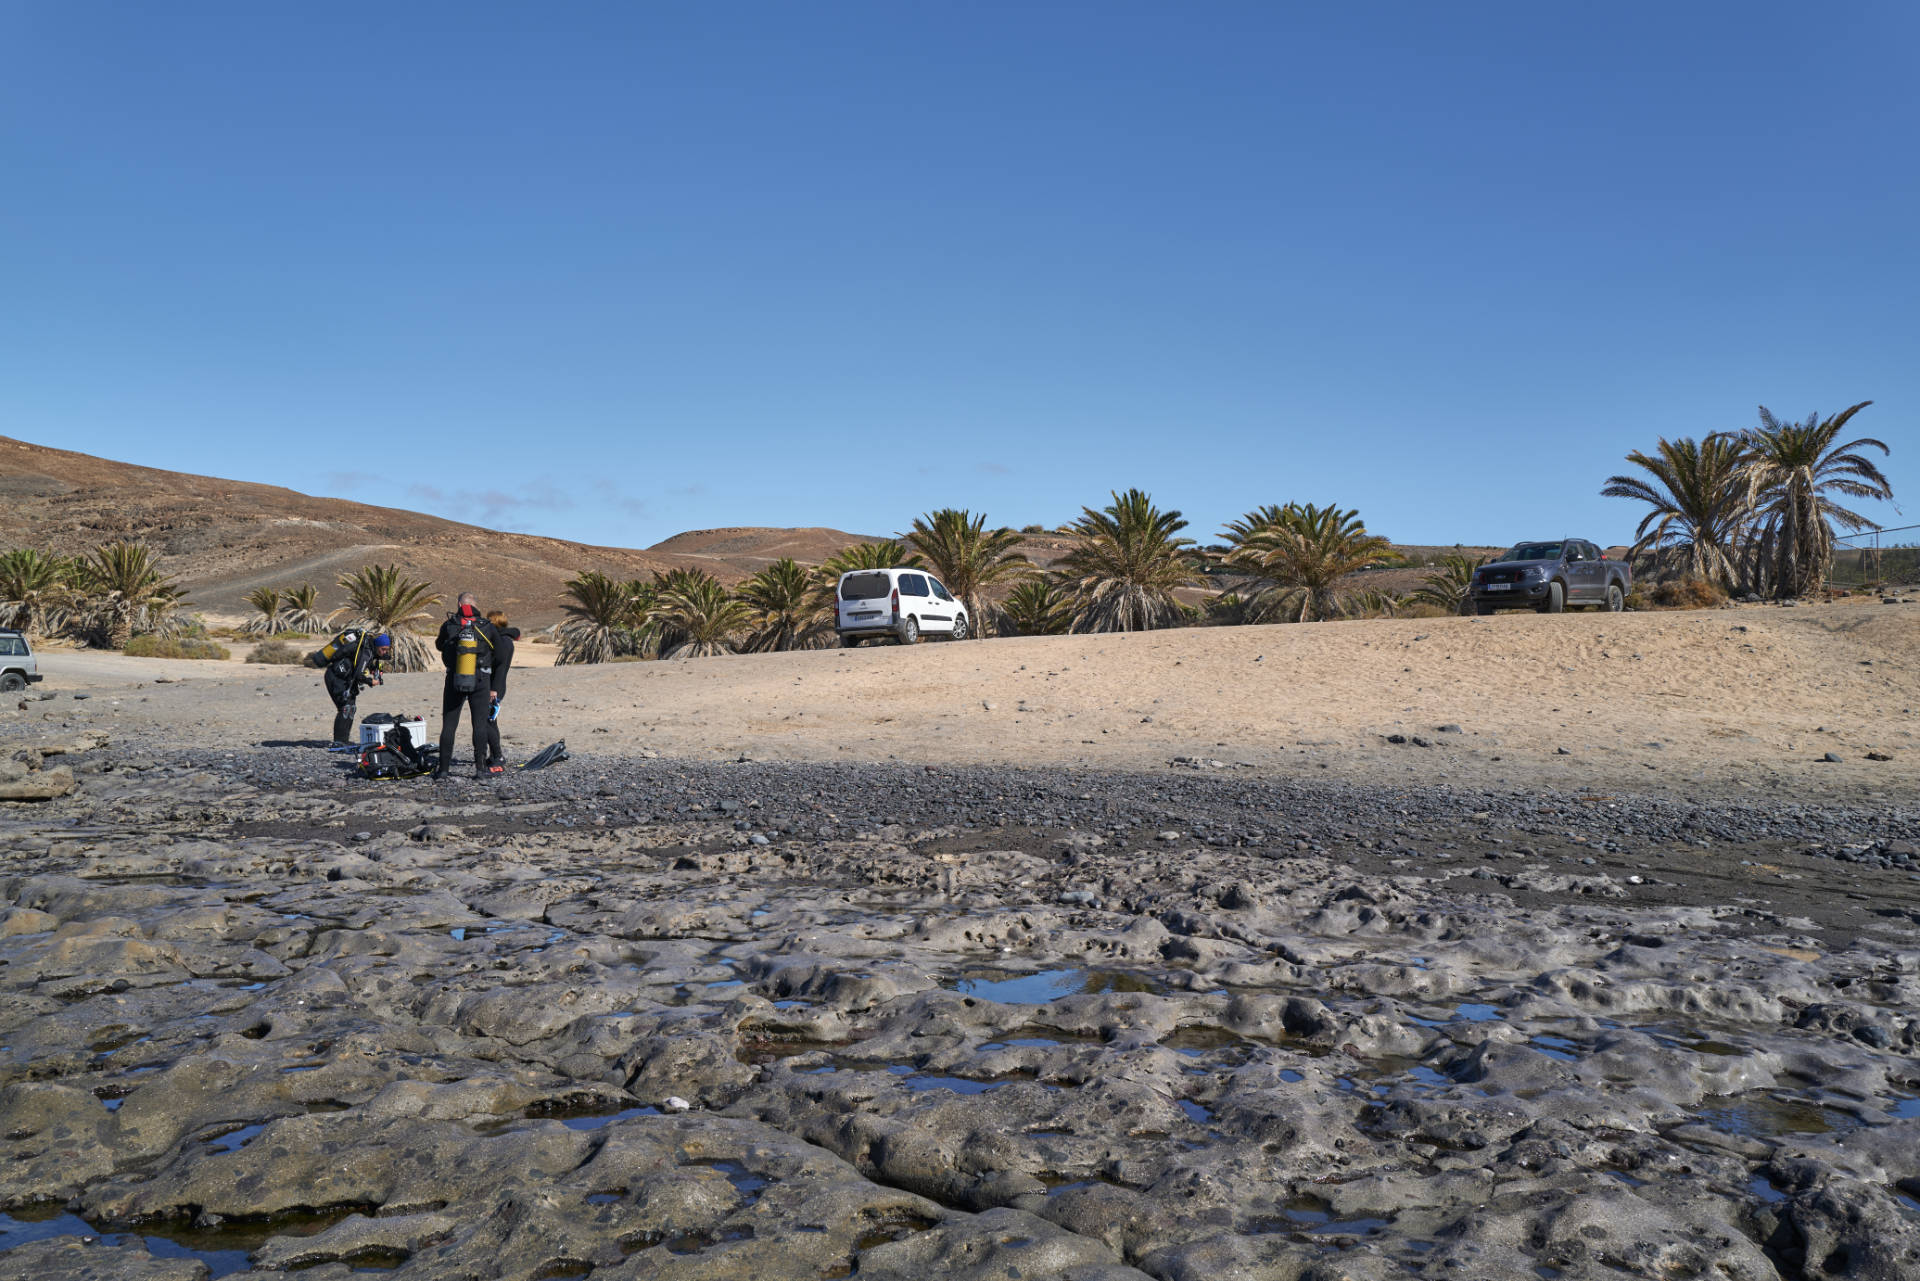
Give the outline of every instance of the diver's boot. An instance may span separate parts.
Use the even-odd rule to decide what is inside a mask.
[[[431,774],[431,779],[437,781],[446,777],[450,771],[447,762],[442,758],[437,760]]]

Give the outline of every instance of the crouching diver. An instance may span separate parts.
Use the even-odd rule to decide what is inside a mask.
[[[391,640],[387,633],[371,633],[358,629],[349,629],[308,657],[309,665],[324,668],[324,685],[336,708],[332,734],[334,749],[352,748],[358,693],[362,688],[382,684],[381,667],[391,654]]]
[[[489,751],[489,709],[494,696],[491,686],[495,657],[502,647],[503,636],[478,612],[476,598],[470,591],[459,595],[457,609],[441,627],[435,642],[448,671],[443,692],[443,714],[435,779],[448,774],[462,706],[467,708],[471,724],[476,777],[487,778]]]

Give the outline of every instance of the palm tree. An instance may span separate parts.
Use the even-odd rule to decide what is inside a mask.
[[[243,633],[271,636],[282,630],[283,616],[282,594],[279,590],[269,587],[260,587],[248,592],[243,599],[254,608],[258,616],[247,621],[240,629]]]
[[[999,583],[1032,573],[1032,563],[1016,550],[1022,535],[1007,527],[987,530],[985,514],[976,517],[968,511],[946,508],[917,519],[904,539],[922,554],[940,580],[961,603],[977,637],[984,634],[989,616],[983,592]]]
[[[1282,600],[1286,616],[1294,621],[1316,621],[1334,616],[1340,608],[1334,589],[1339,580],[1359,570],[1395,558],[1386,538],[1368,534],[1356,510],[1288,504],[1273,522],[1251,531],[1225,558],[1229,565],[1270,581]]]
[[[925,563],[921,556],[910,551],[897,540],[886,539],[852,544],[835,553],[820,565],[820,573],[835,581],[845,572],[889,568],[923,568]]]
[[[1030,574],[1013,587],[999,606],[995,621],[996,633],[1025,636],[1064,634],[1072,622],[1071,599],[1053,578]]]
[[[72,616],[78,597],[70,582],[73,567],[65,559],[30,548],[20,548],[0,554],[0,626],[49,635],[62,629]]]
[[[347,592],[347,603],[340,612],[350,613],[355,623],[365,629],[390,634],[392,642],[392,656],[385,665],[389,670],[401,672],[425,671],[430,667],[430,653],[424,642],[410,630],[412,624],[429,621],[428,610],[439,603],[442,597],[431,592],[429,583],[405,577],[397,565],[371,565],[339,578],[339,586]]]
[[[1759,541],[1769,553],[1764,569],[1778,598],[1793,598],[1811,593],[1822,583],[1832,557],[1835,523],[1852,531],[1873,527],[1876,523],[1826,497],[1830,492],[1854,498],[1892,499],[1889,479],[1858,451],[1875,447],[1888,454],[1888,446],[1874,438],[1860,438],[1841,444],[1833,443],[1853,416],[1872,402],[1868,400],[1822,420],[1814,413],[1801,423],[1779,421],[1763,406],[1759,409],[1760,427],[1741,433],[1748,501],[1753,507]]]
[[[814,574],[787,556],[771,564],[743,582],[738,595],[752,609],[754,630],[744,645],[749,652],[782,651],[811,647],[821,639],[823,614]]]
[[[1688,574],[1732,589],[1738,575],[1735,563],[1750,524],[1745,448],[1739,439],[1719,433],[1699,442],[1687,436],[1673,441],[1660,438],[1654,457],[1635,450],[1626,459],[1649,474],[1610,476],[1601,491],[1602,496],[1635,499],[1651,506],[1636,529],[1632,555],[1651,553],[1678,560]]]
[[[887,568],[925,568],[925,561],[896,540],[886,539],[877,541],[852,544],[833,554],[818,566],[815,589],[815,604],[823,614],[835,605],[838,581],[844,573]]]
[[[1369,589],[1343,597],[1337,604],[1343,616],[1353,618],[1393,618],[1404,602],[1403,598],[1379,589]]]
[[[1070,528],[1080,542],[1057,562],[1058,572],[1075,597],[1072,632],[1144,631],[1181,623],[1185,616],[1174,594],[1176,588],[1194,585],[1199,578],[1192,551],[1193,541],[1177,535],[1188,524],[1177,510],[1160,511],[1144,491],[1134,489],[1111,493],[1113,503],[1099,510],[1086,508]]]
[[[556,665],[606,662],[631,648],[631,634],[637,623],[635,612],[637,583],[617,581],[598,571],[588,571],[563,584],[568,598],[562,604],[569,617],[558,628],[560,647]]]
[[[712,575],[691,570],[682,585],[661,592],[657,613],[675,638],[670,647],[663,642],[662,658],[692,658],[734,653],[736,636],[753,622],[753,609],[746,602],[733,595]]]
[[[136,630],[141,632],[165,630],[176,605],[186,596],[175,580],[161,572],[157,555],[142,542],[118,541],[100,545],[77,563],[76,572],[94,618],[89,629],[104,639],[107,648],[123,649]]]
[[[311,582],[304,582],[297,587],[288,589],[284,594],[282,622],[285,629],[310,634],[319,634],[327,631],[329,625],[327,617],[317,606],[317,589]]]
[[[1406,601],[1436,605],[1450,613],[1470,612],[1470,595],[1474,572],[1482,562],[1466,555],[1450,554],[1443,557],[1437,567],[1423,577],[1423,585],[1407,595]]]

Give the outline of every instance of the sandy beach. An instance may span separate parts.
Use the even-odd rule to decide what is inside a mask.
[[[552,646],[524,643],[502,720],[511,749],[522,757],[558,737],[582,754],[785,760],[980,763],[1158,770],[1183,757],[1203,767],[1282,777],[1319,769],[1340,777],[1512,786],[1529,781],[1685,793],[1702,787],[1746,795],[1905,796],[1920,789],[1920,625],[1909,607],[1874,603],[1792,608],[1759,607],[1695,612],[1390,620],[950,643],[551,668]],[[141,729],[205,743],[295,741],[324,736],[331,710],[315,673],[303,668],[148,660],[82,651],[45,654],[43,690],[94,695],[8,714]],[[361,710],[424,714],[437,734],[440,674],[396,675],[362,697]]]

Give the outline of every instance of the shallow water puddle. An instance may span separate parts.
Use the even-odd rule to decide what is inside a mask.
[[[904,1076],[903,1084],[911,1091],[920,1092],[937,1089],[946,1089],[958,1094],[969,1095],[985,1093],[1007,1083],[1003,1081],[978,1081],[950,1076],[914,1074]]]
[[[1920,1118],[1920,1098],[1909,1098],[1898,1101],[1889,1111],[1890,1117],[1905,1119]]]
[[[612,1113],[596,1115],[576,1115],[551,1117],[560,1120],[567,1128],[578,1131],[588,1131],[600,1129],[620,1121],[642,1116],[657,1116],[662,1115],[658,1107],[644,1106],[625,1109]]]
[[[1767,1203],[1778,1203],[1785,1200],[1787,1194],[1764,1175],[1756,1174],[1748,1180],[1747,1189],[1750,1194]]]
[[[700,1160],[686,1163],[691,1166],[701,1166],[714,1169],[726,1177],[736,1191],[746,1197],[750,1202],[757,1199],[761,1191],[769,1185],[770,1179],[751,1173],[741,1162],[729,1160]]]
[[[342,1207],[318,1213],[281,1215],[257,1220],[229,1220],[219,1228],[197,1229],[182,1221],[171,1224],[143,1224],[137,1233],[104,1230],[75,1215],[50,1207],[0,1213],[0,1253],[36,1241],[71,1236],[95,1239],[112,1246],[139,1240],[155,1258],[199,1259],[216,1279],[250,1270],[250,1255],[273,1236],[313,1236],[354,1213],[371,1213],[371,1207]],[[386,1271],[398,1266],[406,1257],[403,1253],[389,1262],[388,1257],[355,1256],[347,1260],[355,1271]]]
[[[1527,1044],[1545,1056],[1563,1062],[1577,1062],[1582,1047],[1576,1042],[1562,1036],[1541,1034],[1531,1038]]]
[[[1455,1008],[1453,1018],[1473,1022],[1499,1021],[1504,1018],[1498,1007],[1490,1004],[1482,1003],[1462,1003]]]
[[[1810,1103],[1766,1097],[1753,1098],[1717,1096],[1729,1100],[1724,1104],[1696,1109],[1695,1117],[1714,1129],[1743,1137],[1761,1139],[1796,1134],[1820,1134],[1859,1128],[1862,1122],[1842,1112]]]
[[[1000,1003],[1017,1004],[1044,1004],[1063,997],[1084,993],[1125,992],[1162,993],[1164,987],[1144,976],[1127,972],[1063,969],[1020,975],[1003,976],[1002,971],[975,971],[960,978],[951,989],[961,994]]]
[[[204,1140],[210,1153],[220,1154],[238,1151],[259,1136],[267,1123],[240,1126],[211,1136]]]

